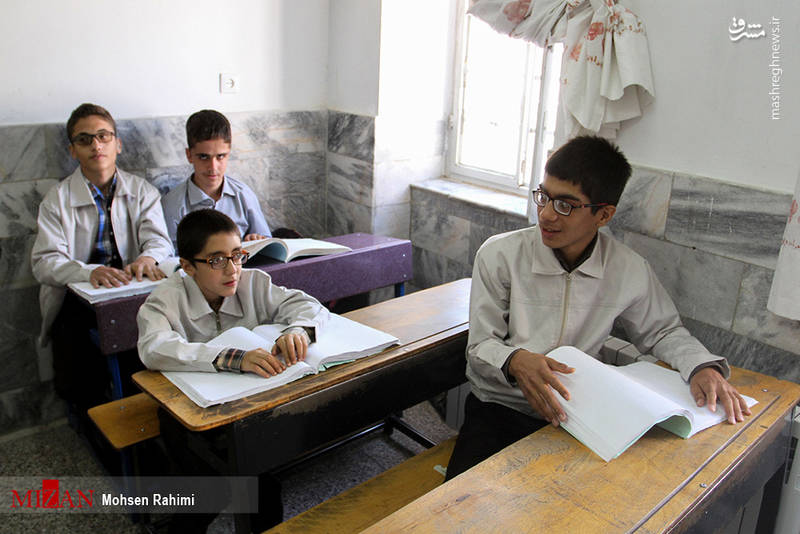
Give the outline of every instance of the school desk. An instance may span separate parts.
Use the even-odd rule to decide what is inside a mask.
[[[133,375],[134,382],[155,399],[188,429],[195,431],[192,436],[199,454],[205,450],[206,458],[222,472],[247,475],[256,474],[276,468],[304,454],[383,419],[464,382],[470,279],[465,279],[414,293],[344,314],[349,318],[392,334],[400,340],[400,345],[378,354],[313,375],[272,390],[239,400],[203,409],[196,405],[159,372],[141,371]],[[202,434],[223,426],[228,455],[223,458],[210,455]],[[247,517],[237,517],[237,532],[248,532]]]
[[[618,458],[606,463],[563,430],[550,426],[521,440],[363,531],[371,534],[402,533],[568,532],[597,533],[715,532],[724,528],[742,506],[784,465],[790,445],[790,426],[792,410],[800,400],[800,386],[744,369],[733,368],[731,381],[739,391],[759,400],[745,421],[737,425],[717,425],[684,440],[659,428],[652,429]],[[764,503],[778,497],[768,495],[765,487]]]
[[[354,233],[328,238],[324,240],[350,247],[353,251],[330,255],[300,258],[287,263],[280,262],[257,255],[246,264],[246,268],[257,268],[269,273],[276,284],[302,290],[323,302],[344,298],[388,286],[394,286],[396,296],[404,295],[404,283],[413,278],[411,241],[361,233]],[[147,297],[147,293],[90,304],[95,313],[97,322],[96,341],[102,354],[107,355],[113,384],[112,397],[117,400],[122,397],[122,385],[117,358],[118,353],[136,348],[138,333],[136,317],[139,308]]]

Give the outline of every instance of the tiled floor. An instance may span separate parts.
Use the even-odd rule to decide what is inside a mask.
[[[421,446],[396,431],[388,435],[379,430],[331,452],[283,472],[279,476],[283,484],[284,514],[287,519],[369,478],[423,450]],[[0,437],[0,477],[20,476],[102,476],[104,472],[85,442],[66,423],[65,419],[49,425]],[[126,515],[100,514],[35,514],[5,513],[0,516],[0,533],[106,533],[123,534],[143,532],[143,528],[133,524]],[[426,402],[405,411],[404,418],[416,428],[436,442],[440,442],[456,433],[446,426],[431,405]],[[233,516],[221,515],[208,529],[209,533],[220,534],[233,532]]]

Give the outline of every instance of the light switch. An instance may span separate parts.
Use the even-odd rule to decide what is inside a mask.
[[[220,93],[238,93],[239,89],[240,79],[238,74],[230,73],[220,73],[219,78],[219,89]]]

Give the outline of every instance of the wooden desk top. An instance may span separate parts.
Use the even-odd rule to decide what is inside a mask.
[[[785,424],[793,408],[800,400],[800,385],[734,367],[731,381],[741,392],[757,399],[759,403],[752,408],[753,414],[738,425],[720,424],[685,440],[658,428],[652,429],[618,458],[606,463],[563,430],[549,426],[521,440],[367,529],[367,533],[416,532],[631,532],[661,532],[675,528],[684,519],[708,502],[712,494],[771,430]]]
[[[346,381],[409,357],[454,337],[466,335],[468,328],[468,314],[470,279],[464,279],[424,290],[347,313],[346,317],[392,334],[400,340],[400,345],[373,356],[333,368],[317,375],[312,375],[278,388],[232,402],[203,409],[197,406],[159,372],[141,371],[132,376],[135,383],[152,396],[188,428],[197,431],[206,430],[233,422],[258,412],[267,410],[338,383]]]

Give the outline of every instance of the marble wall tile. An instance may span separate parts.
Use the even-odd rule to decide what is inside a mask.
[[[269,154],[280,153],[293,153],[324,152],[326,148],[327,124],[327,111],[262,112],[242,112],[227,115],[232,125],[232,159],[244,159],[255,156],[262,157],[259,153],[265,152]]]
[[[780,244],[791,202],[791,195],[766,191],[729,184],[710,179],[677,175],[674,179],[665,236],[670,241],[750,263],[774,269]]]
[[[468,257],[470,265],[473,265],[475,256],[478,250],[484,242],[492,236],[504,233],[508,230],[485,226],[474,222],[470,224],[469,251]]]
[[[30,261],[31,251],[35,238],[35,234],[19,236],[0,238],[0,287],[5,289],[12,288],[23,288],[32,286],[37,284],[32,274]]]
[[[259,200],[263,202],[272,195],[271,187],[270,174],[273,170],[269,161],[265,158],[254,158],[245,160],[231,160],[227,168],[226,173],[233,178],[242,182],[251,188]]]
[[[672,173],[641,167],[634,167],[632,175],[623,193],[611,225],[661,239],[664,235],[669,205],[672,180]]]
[[[39,295],[39,284],[17,289],[3,288],[3,305],[0,309],[0,328],[5,332],[10,332],[14,338],[28,338],[35,339],[39,334],[41,327],[41,315],[38,301]],[[25,356],[35,359],[35,355],[29,355]],[[11,338],[0,337],[4,341]]]
[[[313,153],[293,153],[277,156],[271,156],[268,161],[269,169],[269,192],[270,196],[294,195],[304,195],[314,191],[322,191],[325,187],[326,168],[325,155],[322,151]]]
[[[624,243],[643,256],[653,268],[658,278],[674,301],[681,315],[723,328],[730,329],[732,325],[742,277],[746,266],[744,263],[634,233],[627,233]]]
[[[375,165],[374,178],[375,204],[379,206],[390,204],[396,204],[410,201],[410,185],[421,181],[441,177],[443,170],[443,159],[441,155],[431,157],[401,160],[384,161]]]
[[[329,111],[328,118],[328,134],[327,147],[328,151],[356,158],[370,163],[374,162],[375,126],[375,121],[373,117],[361,116],[348,113]]]
[[[47,164],[47,171],[45,177],[56,178],[62,178],[71,175],[78,166],[78,162],[71,156],[68,148],[69,142],[65,123],[42,124],[45,145],[45,149]]]
[[[373,211],[373,233],[378,235],[387,236],[403,239],[410,239],[410,208],[408,203],[392,205],[375,207]]]
[[[56,184],[58,180],[46,179],[33,181],[17,182],[0,182],[0,238],[28,235],[37,232],[37,221],[39,204],[48,190]]]
[[[4,325],[0,325],[0,339],[4,340],[0,348],[0,358],[4,362],[0,369],[0,391],[5,391],[28,385],[39,383],[38,366],[35,345],[35,338],[31,337],[19,336],[17,331]]]
[[[411,239],[416,246],[437,252],[444,256],[466,264],[470,262],[469,249],[470,221],[451,215],[437,208],[436,204],[426,203],[414,203],[411,207]]]
[[[442,207],[454,215],[461,217],[482,225],[508,229],[507,230],[529,226],[526,216],[527,200],[523,197],[481,188],[467,184],[439,179],[416,183],[411,186],[413,200],[436,198]]]
[[[372,208],[340,197],[329,192],[327,196],[327,232],[331,235],[339,235],[357,232],[372,233]]]
[[[772,270],[756,266],[748,266],[744,274],[732,330],[737,333],[762,342],[800,355],[800,322],[784,318],[768,311],[766,307],[774,273]]]
[[[325,196],[321,191],[304,195],[289,195],[281,199],[281,207],[283,215],[283,224],[279,225],[268,219],[271,228],[286,227],[295,229],[302,235],[307,237],[320,238],[329,235],[325,222]]]
[[[414,245],[412,248],[413,260],[413,270],[414,274],[413,283],[418,288],[423,289],[442,284],[447,281],[447,258],[429,250]]]
[[[770,375],[782,379],[800,383],[800,356],[789,352],[746,337],[730,331],[687,318],[684,318],[684,326],[696,337],[713,353],[726,357],[731,365]]]
[[[47,178],[47,161],[44,142],[44,131],[40,125],[0,126],[0,182],[8,182]]]
[[[157,167],[177,166],[186,163],[185,149],[186,145],[185,123],[186,117],[159,117],[146,119],[124,120],[117,121],[118,136],[122,143],[122,150],[117,159],[118,165],[124,169],[143,169]]]
[[[0,426],[5,434],[16,430],[53,421],[66,415],[66,404],[58,398],[53,388],[52,382],[47,381],[29,385],[0,393]]]
[[[327,191],[342,198],[368,206],[372,206],[373,184],[373,166],[367,162],[354,158],[337,154],[333,152],[327,152]]]
[[[162,195],[166,194],[176,186],[189,178],[193,171],[193,167],[188,164],[183,165],[153,168],[148,168],[143,176],[146,180],[157,188]]]
[[[443,156],[445,152],[445,142],[446,120],[440,120],[424,122],[416,120],[409,121],[396,116],[386,117],[379,116],[375,120],[375,163],[408,159],[424,159],[435,156]]]
[[[414,271],[413,288],[422,289],[449,282],[455,280],[471,276],[471,266],[446,257],[429,250],[415,246],[412,246]]]

